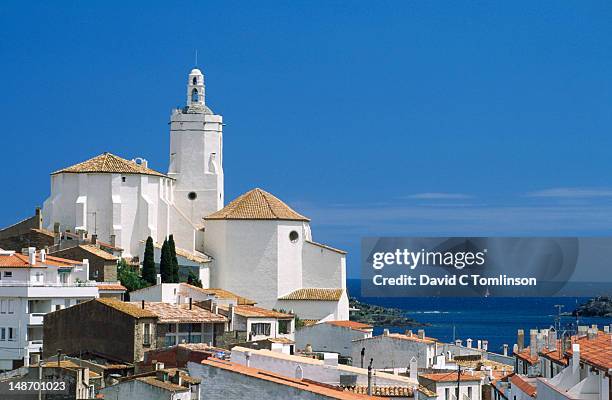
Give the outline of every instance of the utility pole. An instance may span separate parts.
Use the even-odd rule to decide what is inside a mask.
[[[461,368],[459,364],[457,364],[458,370],[457,383],[456,396],[456,400],[459,400],[460,389],[461,373]]]

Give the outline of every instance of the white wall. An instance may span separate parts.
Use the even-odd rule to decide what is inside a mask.
[[[362,339],[367,337],[371,337],[371,332],[369,333],[354,330],[349,328],[336,326],[325,323],[320,323],[303,327],[297,330],[295,334],[296,348],[302,350],[310,343],[314,351],[331,352],[335,352],[347,357],[352,357],[352,340]],[[357,360],[353,359],[353,365],[358,366],[359,358]]]
[[[136,400],[191,400],[191,395],[190,391],[174,393],[168,391],[139,381],[135,379],[129,381],[106,387],[100,390],[100,393],[104,394],[104,400],[123,400],[125,399]]]
[[[433,358],[435,354],[435,345],[418,341],[399,339],[383,335],[379,335],[368,339],[357,340],[352,343],[352,356],[353,360],[360,360],[361,349],[365,347],[365,355],[366,365],[373,358],[373,366],[375,369],[398,368],[408,368],[411,358],[416,356],[418,368],[430,368],[433,363]]]

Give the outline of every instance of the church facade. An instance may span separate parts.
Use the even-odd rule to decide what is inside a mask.
[[[188,76],[185,108],[172,111],[170,123],[170,148],[168,173],[163,173],[150,169],[146,160],[139,158],[128,160],[107,152],[51,174],[51,194],[42,207],[44,228],[87,232],[124,250],[124,256],[142,256],[144,239],[151,236],[158,244],[173,233],[177,247],[192,254],[210,257],[210,284],[256,300],[262,307],[293,310],[303,319],[348,319],[348,299],[346,291],[345,252],[313,242],[308,218],[300,215],[274,196],[260,189],[255,189],[239,197],[224,207],[223,142],[222,117],[213,113],[206,104],[204,75],[196,67]]]

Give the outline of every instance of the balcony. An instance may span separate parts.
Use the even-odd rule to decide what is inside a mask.
[[[28,316],[28,325],[42,325],[44,316],[47,313],[29,313]]]

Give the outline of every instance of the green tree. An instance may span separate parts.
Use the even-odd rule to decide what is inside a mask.
[[[176,253],[176,249],[174,239],[172,234],[170,234],[169,237],[168,241],[172,264],[172,282],[175,283],[179,283],[179,267]]]
[[[148,237],[145,247],[143,263],[142,272],[142,277],[145,281],[151,285],[156,285],[156,271],[154,259],[154,250],[153,239],[150,237]]]
[[[194,272],[190,269],[188,274],[187,283],[194,286],[199,287],[201,288],[202,286],[201,280],[196,276]]]
[[[172,257],[169,244],[168,245],[168,240],[164,240],[161,251],[160,264],[160,269],[161,279],[163,283],[173,283],[173,274],[172,270],[173,268],[172,261]]]
[[[126,260],[122,258],[118,263],[117,268],[118,278],[121,283],[129,292],[140,289],[149,286],[148,282],[145,281],[132,266],[129,265]],[[128,292],[128,298],[125,300],[129,300],[129,294]]]

